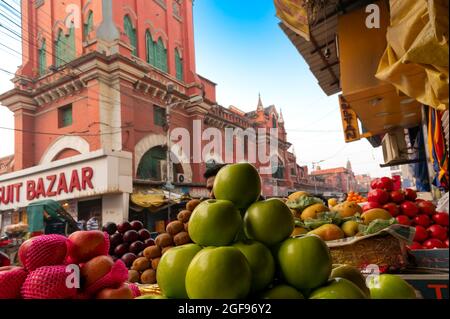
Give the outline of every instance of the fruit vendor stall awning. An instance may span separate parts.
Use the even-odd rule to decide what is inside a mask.
[[[390,25],[387,32],[387,38],[388,46],[380,62],[376,77],[395,86],[397,90],[417,100],[425,105],[431,106],[439,110],[448,109],[449,99],[448,61],[449,57],[448,30],[449,25],[448,14],[448,0],[421,1],[413,0],[390,0]]]

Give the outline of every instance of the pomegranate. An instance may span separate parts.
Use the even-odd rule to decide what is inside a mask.
[[[408,188],[406,190],[405,188],[405,192],[404,190],[406,200],[412,201],[416,200],[417,196],[417,195],[416,191],[413,190]]]
[[[416,226],[415,229],[415,234],[414,241],[417,242],[422,242],[426,240],[429,236],[427,230],[422,226]]]
[[[423,247],[427,249],[445,248],[446,248],[444,243],[440,240],[435,238],[432,238],[427,240],[423,243]]]
[[[396,190],[398,191],[392,191],[390,194],[390,200],[395,203],[397,204],[401,204],[405,199],[405,195],[404,194],[401,190]]]
[[[432,238],[435,238],[440,240],[443,241],[448,238],[448,236],[446,228],[436,224],[429,226],[427,230]]]
[[[436,207],[432,202],[428,201],[422,201],[418,203],[417,204],[417,205],[421,214],[433,215],[436,211]]]
[[[448,226],[449,224],[449,216],[447,213],[439,212],[432,216],[433,221],[437,224],[441,225],[442,226]]]
[[[369,201],[366,205],[363,206],[363,212],[364,212],[371,209],[378,208],[382,208],[382,205],[377,202],[373,202]]]
[[[396,217],[397,222],[402,225],[411,226],[411,221],[407,216],[403,215],[400,215]]]
[[[417,215],[419,216],[414,217],[414,223],[417,225],[424,226],[422,227],[427,227],[431,224],[431,220],[428,215],[423,214]]]
[[[382,205],[387,203],[389,199],[389,194],[385,191],[381,189],[373,189],[375,190],[371,190],[368,194],[368,202],[377,202]]]
[[[419,209],[416,204],[410,201],[405,201],[400,205],[400,209],[403,214],[409,217],[414,217],[419,213]]]
[[[395,217],[399,214],[399,210],[398,206],[394,203],[386,203],[382,208],[388,211],[391,215],[391,216]]]

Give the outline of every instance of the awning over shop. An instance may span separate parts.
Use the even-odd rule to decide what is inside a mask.
[[[390,25],[387,32],[387,38],[388,46],[380,62],[376,76],[380,80],[389,82],[404,94],[415,99],[424,104],[442,110],[448,109],[449,101],[448,59],[449,55],[448,32],[449,25],[448,16],[448,0],[419,1],[415,0],[390,0]]]

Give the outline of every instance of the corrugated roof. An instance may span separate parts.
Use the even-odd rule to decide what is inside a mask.
[[[322,18],[319,18],[315,24],[310,26],[310,40],[309,42],[286,26],[283,22],[279,23],[280,27],[285,33],[303,57],[314,75],[323,91],[328,95],[332,95],[341,92],[340,81],[340,70],[339,59],[336,44],[336,40],[338,19],[338,15],[361,7],[375,1],[367,0],[341,0],[336,2],[336,5],[328,5],[321,14]],[[324,52],[328,46],[328,55]]]

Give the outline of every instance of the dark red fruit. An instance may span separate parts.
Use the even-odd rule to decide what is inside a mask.
[[[368,194],[368,202],[377,202],[382,205],[387,203],[389,199],[389,194],[385,191],[381,189],[373,189],[375,190],[371,190]]]
[[[438,239],[442,241],[445,241],[448,237],[447,229],[439,225],[436,224],[429,226],[427,230],[432,238],[434,238]]]
[[[408,188],[404,190],[405,195],[405,199],[411,201],[412,201],[416,200],[417,196],[417,195],[416,191],[415,191],[411,189]]]
[[[120,233],[115,233],[110,236],[110,246],[115,248],[116,247],[122,243],[123,243],[123,235]]]
[[[404,201],[400,206],[400,211],[405,215],[412,218],[416,216],[419,212],[419,209],[415,203],[410,201]]]
[[[394,203],[386,203],[382,208],[386,210],[390,213],[392,217],[396,217],[399,213],[399,207]]]
[[[118,256],[116,257],[121,257],[128,252],[129,244],[125,243],[118,245],[114,250],[114,255]]]
[[[108,222],[102,227],[102,231],[106,232],[110,235],[113,235],[117,230],[117,226],[115,223],[111,222]]]
[[[405,195],[404,194],[401,190],[396,190],[398,191],[392,191],[390,194],[390,200],[395,203],[397,204],[401,204],[405,199]]]
[[[388,177],[381,177],[379,183],[381,187],[381,188],[387,191],[392,191],[394,188],[394,184],[392,179]]]
[[[422,214],[432,215],[436,213],[436,207],[432,202],[428,201],[422,201],[417,204],[417,205],[419,209],[419,212]]]
[[[128,268],[130,268],[135,260],[136,260],[137,256],[133,253],[127,253],[123,255],[121,259],[123,261],[127,267]]]
[[[373,202],[369,201],[366,205],[363,206],[363,212],[364,212],[371,209],[378,208],[382,208],[382,205],[377,202]]]
[[[150,238],[146,240],[145,239],[144,243],[146,247],[155,246],[156,244],[155,245],[155,240],[152,238]]]
[[[411,221],[407,216],[403,215],[400,215],[396,217],[397,222],[402,225],[411,226]]]
[[[415,234],[414,241],[417,242],[422,242],[428,239],[429,235],[426,229],[422,226],[416,226],[415,229]]]
[[[123,223],[117,225],[117,230],[121,233],[123,234],[129,230],[132,230],[131,225],[128,221],[124,221]]]
[[[137,231],[135,230],[128,230],[123,236],[123,238],[124,242],[131,243],[137,241],[139,239],[139,235]]]
[[[143,223],[141,221],[135,220],[131,222],[130,221],[131,229],[138,231],[144,227]]]
[[[414,250],[423,249],[423,247],[420,243],[416,242],[414,242],[410,245],[406,247],[410,249],[410,250]]]
[[[142,229],[138,231],[140,241],[144,241],[150,238],[151,237],[151,233],[146,229]]]
[[[145,244],[141,241],[135,241],[130,245],[129,250],[131,253],[138,254],[145,248]]]
[[[423,214],[417,215],[419,216],[414,217],[414,223],[417,225],[424,226],[422,227],[427,227],[431,224],[431,220],[428,215]]]
[[[434,214],[432,217],[433,221],[437,224],[441,225],[442,226],[449,226],[449,215],[446,213],[441,212]]]
[[[427,240],[423,243],[423,247],[427,249],[444,248],[446,248],[444,243],[440,240],[435,238],[432,238]]]

